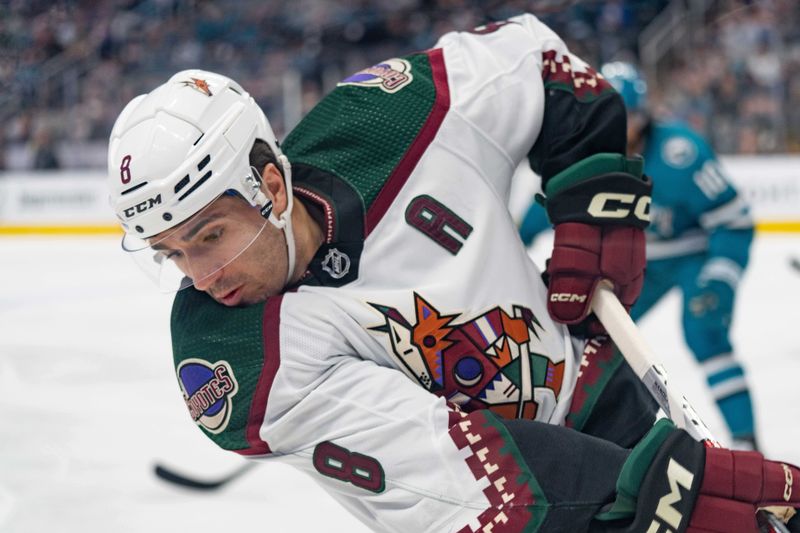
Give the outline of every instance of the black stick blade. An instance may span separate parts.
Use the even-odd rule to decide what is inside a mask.
[[[256,465],[248,462],[238,467],[231,473],[215,480],[203,480],[181,474],[169,468],[159,464],[155,464],[154,472],[157,477],[169,483],[186,488],[203,491],[212,491],[220,488],[249,470]]]

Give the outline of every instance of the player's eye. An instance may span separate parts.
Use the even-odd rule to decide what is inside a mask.
[[[183,253],[181,251],[177,250],[174,250],[170,251],[164,251],[163,253],[165,254],[166,258],[170,260],[174,260],[179,258],[182,257]]]
[[[213,229],[204,235],[202,239],[203,243],[212,244],[220,240],[224,232],[224,228],[218,227]]]

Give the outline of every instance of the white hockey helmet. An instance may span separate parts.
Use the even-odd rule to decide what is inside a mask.
[[[289,260],[287,280],[291,277],[294,265],[294,242],[290,224],[293,201],[290,164],[278,146],[275,136],[262,110],[242,87],[226,76],[201,70],[187,70],[178,73],[148,94],[137,96],[123,110],[115,123],[110,137],[108,159],[108,180],[110,203],[124,230],[123,249],[135,252],[150,251],[150,259],[139,264],[164,266],[165,261],[149,248],[154,237],[187,220],[228,191],[236,192],[275,226],[285,230]],[[257,138],[266,142],[282,168],[288,197],[287,209],[277,219],[272,213],[272,203],[261,190],[258,171],[250,167],[248,154]],[[183,280],[179,288],[192,284]]]

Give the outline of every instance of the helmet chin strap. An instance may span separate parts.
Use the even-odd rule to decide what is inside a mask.
[[[293,229],[291,221],[291,212],[287,217],[286,210],[281,216],[279,220],[282,224],[282,228],[284,232],[286,242],[287,250],[288,267],[286,281],[286,285],[290,284],[295,269],[296,255],[295,243],[293,233]]]
[[[279,162],[283,168],[284,179],[287,198],[287,206],[279,218],[274,215],[272,202],[260,188],[256,189],[253,201],[261,210],[261,214],[268,219],[271,224],[284,232],[287,250],[287,272],[285,284],[287,285],[291,282],[295,267],[296,259],[296,249],[291,218],[294,201],[292,187],[291,165],[285,155],[281,154],[278,157]],[[260,179],[260,175],[256,168],[251,167],[252,172]]]

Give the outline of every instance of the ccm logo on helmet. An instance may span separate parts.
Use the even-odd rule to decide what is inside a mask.
[[[161,204],[162,200],[161,197],[161,193],[156,196],[148,199],[123,210],[123,212],[126,218],[130,218],[137,214],[142,213],[150,209],[156,205]]]
[[[626,218],[632,213],[638,219],[649,222],[650,218],[649,208],[651,201],[650,196],[644,196],[637,198],[635,194],[613,193],[602,192],[597,194],[593,197],[586,211],[596,218]]]

